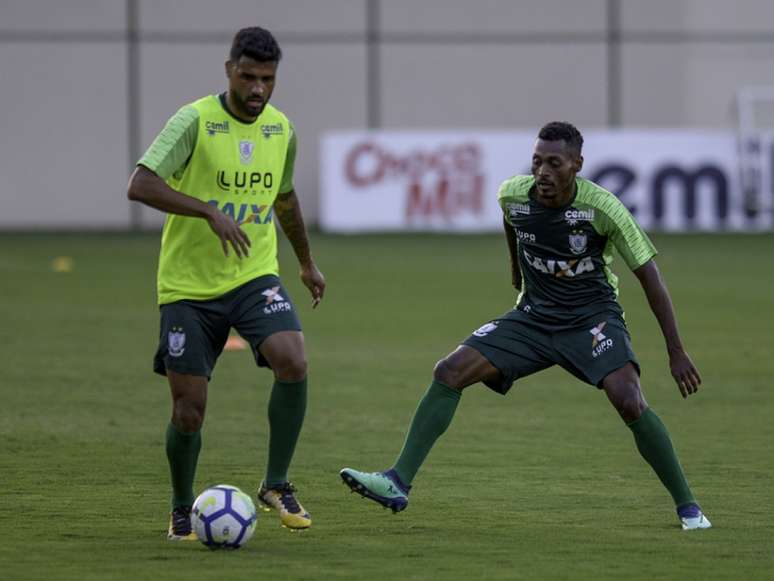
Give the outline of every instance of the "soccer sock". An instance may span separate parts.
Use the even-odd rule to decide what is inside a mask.
[[[307,399],[307,378],[297,382],[286,382],[275,380],[269,402],[268,409],[268,415],[270,431],[268,463],[264,485],[270,488],[288,482],[288,470],[302,426],[305,414]]]
[[[639,419],[627,425],[633,432],[638,450],[642,456],[654,470],[661,481],[672,496],[677,506],[695,502],[669,436],[668,430],[655,412],[648,407]]]
[[[172,503],[173,508],[181,506],[192,506],[194,499],[193,484],[199,452],[201,448],[201,430],[190,433],[180,432],[170,421],[166,431],[166,453],[169,462],[173,492]]]
[[[438,381],[433,381],[418,406],[413,418],[403,447],[398,458],[393,467],[404,484],[410,485],[423,462],[437,439],[446,431],[452,420],[462,393]]]

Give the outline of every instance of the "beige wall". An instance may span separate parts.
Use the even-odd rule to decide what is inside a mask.
[[[169,116],[183,103],[225,88],[223,65],[231,36],[240,27],[258,23],[274,31],[285,51],[274,102],[294,120],[301,139],[296,184],[310,223],[317,219],[318,137],[326,130],[367,127],[371,122],[386,128],[534,128],[550,118],[567,118],[586,130],[603,127],[616,120],[628,127],[691,127],[734,128],[734,92],[745,85],[774,85],[774,3],[768,0],[541,0],[220,0],[137,0],[139,33],[139,101],[128,107],[127,0],[1,0],[0,5],[0,98],[5,108],[0,120],[1,227],[124,227],[130,224],[130,208],[123,195],[132,157],[127,120],[132,110],[138,110],[138,148],[144,150]],[[609,68],[608,8],[618,5],[620,67]],[[139,214],[145,226],[159,224],[161,215],[146,209]],[[369,13],[376,28],[376,44],[368,44]],[[376,98],[369,100],[369,82],[379,89]]]

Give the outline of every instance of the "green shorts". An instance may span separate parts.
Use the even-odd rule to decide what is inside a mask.
[[[183,374],[211,377],[215,365],[233,327],[248,342],[259,366],[270,367],[258,348],[265,339],[276,332],[289,330],[300,331],[301,327],[292,302],[277,276],[267,275],[250,281],[215,299],[203,301],[185,300],[161,305],[160,342],[154,358],[154,371],[165,376],[167,369]]]
[[[544,324],[528,313],[515,309],[475,330],[463,344],[477,350],[500,371],[501,377],[497,383],[485,382],[487,386],[499,393],[505,394],[511,387],[514,381],[555,365],[560,366],[583,381],[600,388],[602,380],[610,373],[632,361],[639,375],[640,369],[631,345],[631,340],[624,322],[619,313],[605,312],[591,315],[570,325]]]

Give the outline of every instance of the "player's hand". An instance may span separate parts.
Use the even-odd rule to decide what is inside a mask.
[[[677,349],[669,352],[669,361],[671,373],[677,384],[683,399],[698,391],[701,380],[699,373],[688,354],[683,349]]]
[[[322,274],[313,262],[306,265],[302,265],[300,271],[300,276],[303,283],[309,290],[313,299],[312,304],[312,308],[316,308],[319,304],[323,297],[326,285],[324,276]]]
[[[213,210],[207,217],[207,222],[215,234],[220,239],[225,256],[229,257],[229,245],[232,246],[238,258],[249,256],[250,239],[233,218],[212,206]]]

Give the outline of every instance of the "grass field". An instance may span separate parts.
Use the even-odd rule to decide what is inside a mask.
[[[675,301],[684,340],[704,377],[702,392],[684,402],[669,376],[661,336],[633,276],[620,269],[623,302],[642,367],[645,396],[669,427],[691,483],[715,529],[690,533],[680,531],[668,496],[635,450],[632,437],[599,392],[554,369],[521,381],[505,399],[477,386],[465,392],[454,422],[417,478],[408,511],[395,515],[348,493],[337,475],[343,465],[372,470],[387,467],[397,454],[416,403],[428,385],[434,363],[472,330],[512,306],[503,240],[498,236],[423,236],[313,237],[314,252],[330,286],[322,307],[312,312],[287,246],[282,248],[285,281],[302,314],[310,360],[310,407],[292,472],[301,500],[314,516],[313,529],[295,535],[280,527],[275,515],[260,515],[254,539],[239,552],[212,552],[199,545],[167,543],[168,477],[162,437],[170,414],[167,384],[149,370],[159,328],[154,294],[157,235],[40,235],[0,234],[0,340],[3,362],[0,383],[0,514],[5,540],[0,545],[0,578],[5,580],[264,579],[774,579],[773,393],[774,236],[656,236],[660,263]],[[265,410],[272,377],[243,353],[224,353],[213,378],[196,487],[226,482],[252,491],[263,474],[267,433]],[[52,272],[51,261],[61,255],[74,259],[71,273]]]

